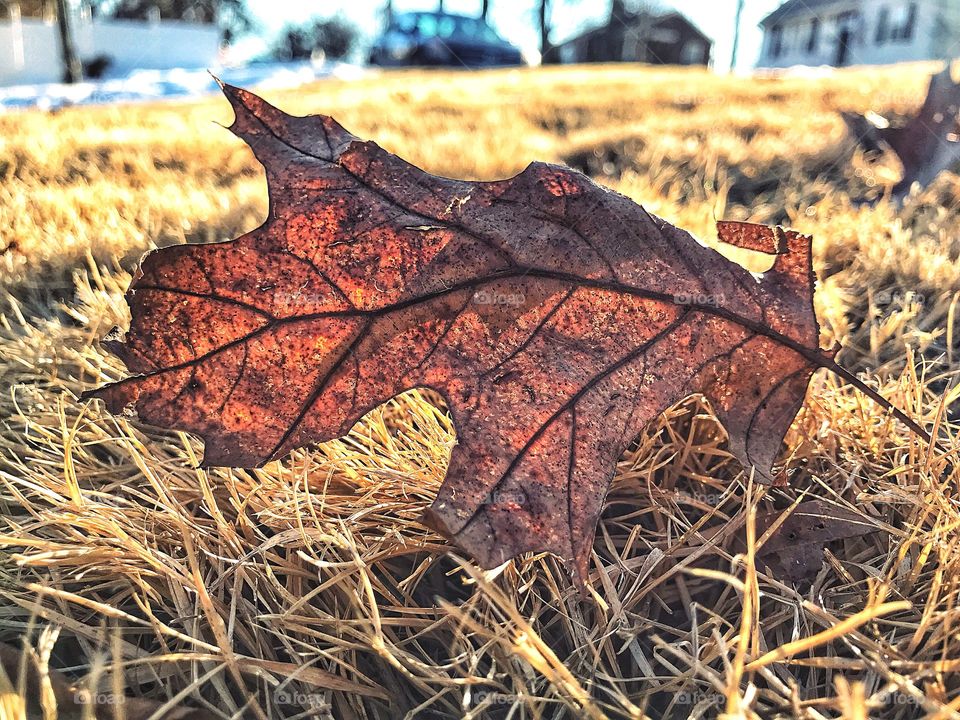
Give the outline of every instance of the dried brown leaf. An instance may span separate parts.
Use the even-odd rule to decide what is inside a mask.
[[[810,239],[795,232],[742,223],[719,223],[722,241],[777,256],[771,270],[758,278],[626,198],[565,167],[534,162],[511,180],[469,183],[430,175],[372,143],[358,140],[329,116],[291,117],[243,89],[223,87],[237,115],[230,129],[247,142],[266,169],[271,195],[269,217],[260,228],[231,242],[166,248],[147,255],[128,295],[133,320],[124,343],[114,338],[105,343],[124,361],[132,376],[93,392],[115,413],[131,406],[145,423],[191,431],[204,438],[207,465],[259,466],[304,445],[343,436],[368,411],[408,388],[430,387],[442,394],[453,416],[458,436],[446,479],[425,520],[489,568],[525,551],[552,551],[571,561],[579,579],[584,581],[595,528],[618,457],[651,419],[688,394],[705,394],[729,433],[731,452],[768,482],[782,439],[802,402],[812,371],[823,365],[843,373],[818,346]]]

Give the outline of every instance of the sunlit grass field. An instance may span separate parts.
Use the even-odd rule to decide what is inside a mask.
[[[214,717],[471,718],[687,717],[772,718],[960,717],[960,473],[956,472],[960,365],[960,178],[946,174],[898,208],[884,198],[900,174],[893,158],[864,156],[847,137],[839,110],[875,111],[897,118],[920,106],[932,66],[846,71],[823,77],[727,78],[697,70],[607,66],[465,73],[400,72],[263,94],[290,113],[330,113],[350,130],[439,175],[475,179],[507,178],[534,159],[569,164],[715,246],[717,218],[779,223],[813,235],[823,346],[840,345],[837,360],[921,422],[938,440],[931,448],[838,378],[819,372],[782,451],[790,487],[760,488],[726,452],[724,434],[701,399],[691,397],[656,421],[622,459],[595,543],[590,591],[582,597],[553,556],[526,556],[493,572],[480,572],[417,521],[440,485],[456,433],[434,398],[412,391],[369,414],[347,438],[302,451],[259,470],[197,470],[200,443],[184,434],[159,432],[76,399],[80,391],[121,375],[121,364],[98,347],[98,338],[129,321],[122,297],[140,254],[162,244],[227,240],[261,224],[268,204],[263,172],[245,145],[223,128],[232,117],[225,99],[0,115],[0,391],[0,640],[33,648],[42,666],[63,669],[79,687],[205,709]],[[815,580],[798,584],[779,576],[745,542],[755,518],[812,498],[860,514],[869,531],[829,545]],[[14,665],[2,663],[0,707],[21,708]]]

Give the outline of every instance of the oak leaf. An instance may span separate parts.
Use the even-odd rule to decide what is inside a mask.
[[[468,182],[432,176],[368,141],[360,141],[328,116],[289,116],[247,91],[223,86],[236,115],[230,130],[247,142],[266,170],[271,202],[265,224],[232,242],[168,247],[146,255],[127,296],[133,318],[124,343],[113,337],[106,343],[133,374],[92,392],[114,412],[133,408],[144,423],[191,431],[205,439],[205,465],[259,466],[304,445],[344,436],[365,413],[406,389],[425,386],[443,394],[458,432],[446,478],[424,520],[489,568],[525,551],[551,551],[570,561],[581,583],[585,578],[596,525],[619,456],[650,420],[686,395],[705,394],[728,433],[730,450],[761,479],[773,480],[771,466],[816,367],[839,369],[819,347],[809,238],[791,231],[742,223],[720,222],[719,237],[731,245],[777,255],[772,269],[759,278],[624,197],[567,168],[538,162],[503,182]]]
[[[893,126],[888,119],[873,112],[865,114],[846,112],[841,114],[853,138],[867,151],[881,151],[885,145],[892,149],[904,168],[902,178],[892,189],[892,198],[901,204],[915,184],[924,189],[944,170],[956,170],[960,160],[960,84],[952,79],[951,64],[947,63],[942,71],[931,76],[924,102],[920,109],[900,126]]]

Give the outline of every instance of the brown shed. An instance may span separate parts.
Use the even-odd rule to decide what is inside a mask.
[[[655,64],[693,65],[708,65],[711,56],[712,40],[702,33],[695,25],[679,12],[661,14],[639,13],[612,14],[605,25],[589,30],[558,44],[554,49],[556,59],[562,63],[608,62],[641,62]]]

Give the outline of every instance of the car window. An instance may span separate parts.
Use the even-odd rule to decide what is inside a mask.
[[[493,43],[498,42],[502,42],[502,40],[496,32],[488,25],[486,23],[480,22],[480,29],[479,34],[485,41]]]
[[[468,18],[458,18],[456,25],[456,34],[462,36],[473,38],[477,36],[477,22]]]
[[[416,34],[424,38],[437,37],[447,39],[455,37],[477,39],[492,43],[501,43],[501,39],[491,27],[481,20],[474,18],[432,14],[434,13],[410,13],[397,15],[394,21],[395,29],[405,34]]]
[[[461,36],[493,43],[501,41],[499,37],[491,27],[481,20],[473,18],[464,17],[456,18],[455,34]]]
[[[406,14],[397,16],[395,20],[395,28],[406,34],[411,34],[417,29],[417,16]]]
[[[438,34],[437,19],[435,16],[426,14],[419,16],[417,26],[418,33],[425,37],[433,37]]]
[[[436,24],[436,34],[442,38],[449,38],[458,33],[458,19],[447,16],[441,16]]]

